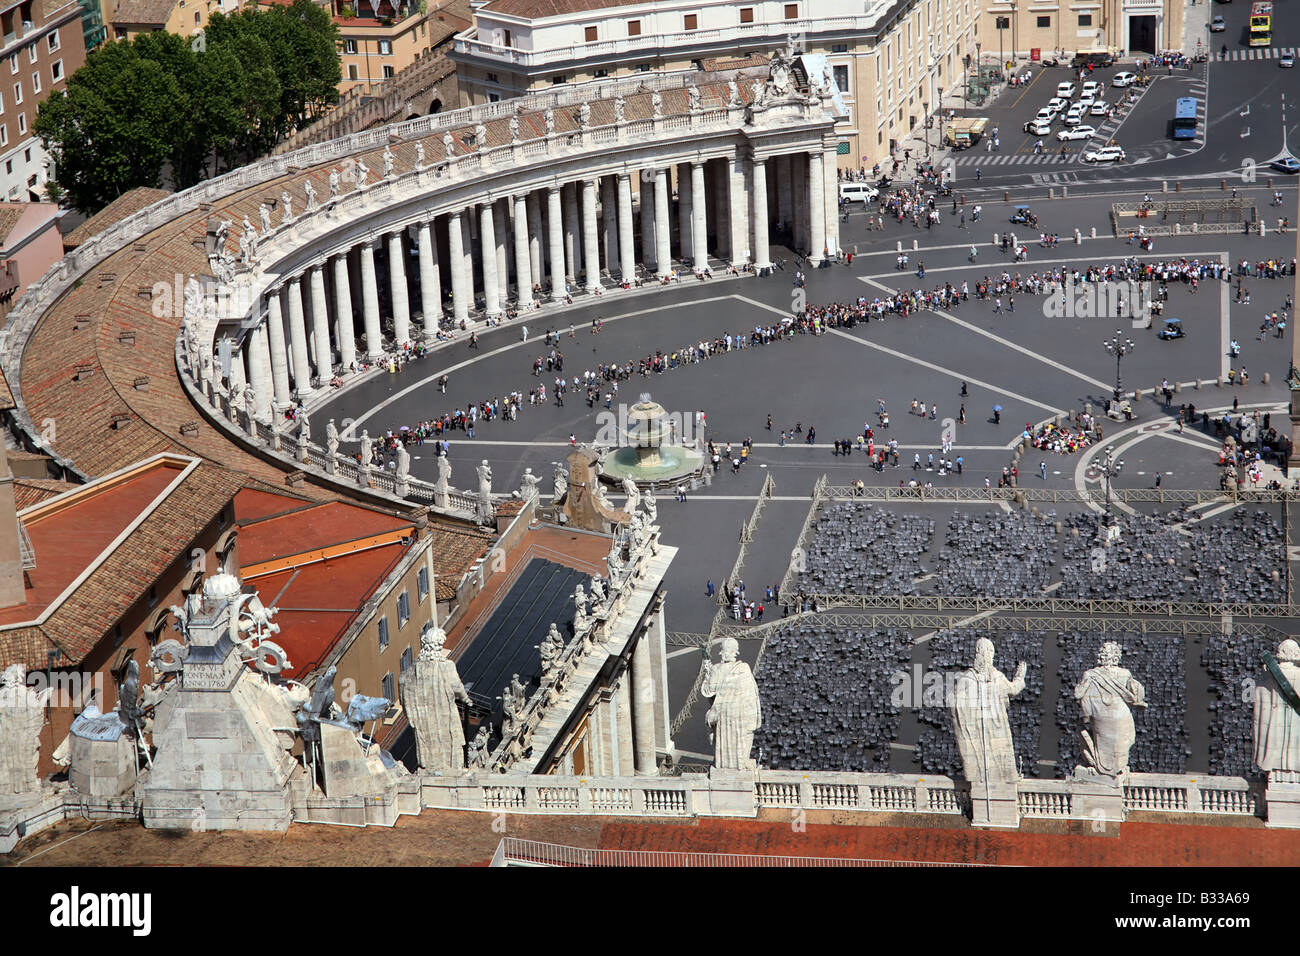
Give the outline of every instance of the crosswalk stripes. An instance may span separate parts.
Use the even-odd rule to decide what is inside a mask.
[[[1005,154],[1001,153],[958,157],[952,161],[955,166],[979,166],[984,167],[1010,165],[1035,165],[1044,164],[1065,165],[1078,161],[1078,151],[1068,155],[1063,161],[1058,152],[1047,152],[1040,154]]]
[[[1297,49],[1290,47],[1285,48],[1279,47],[1257,47],[1240,50],[1229,50],[1226,55],[1222,52],[1215,54],[1215,59],[1220,62],[1271,59],[1275,59],[1285,55],[1297,56]]]

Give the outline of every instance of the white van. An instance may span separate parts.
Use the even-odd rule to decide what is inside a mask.
[[[878,190],[869,184],[860,182],[850,182],[839,185],[839,197],[841,202],[856,202],[867,203],[875,200],[878,194]]]

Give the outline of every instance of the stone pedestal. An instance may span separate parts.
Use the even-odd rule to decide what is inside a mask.
[[[1117,778],[1085,775],[1076,777],[1070,782],[1071,800],[1071,817],[1098,823],[1122,823],[1125,818],[1123,791],[1125,777]]]
[[[972,825],[977,827],[1014,829],[1019,827],[1018,796],[1015,783],[986,783],[975,781],[971,786]]]
[[[1268,780],[1265,792],[1266,814],[1266,825],[1271,828],[1300,829],[1300,773],[1284,771],[1273,771],[1268,774]]]
[[[756,775],[754,771],[722,770],[712,766],[708,771],[710,804],[709,811],[712,815],[754,817],[757,813],[756,788]]]

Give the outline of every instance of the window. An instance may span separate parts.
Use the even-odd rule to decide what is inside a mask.
[[[417,574],[417,596],[418,602],[423,603],[429,592],[429,572],[427,567],[422,567]]]
[[[19,58],[16,52],[10,55],[10,61],[11,73],[17,74],[19,70]]]
[[[378,40],[378,49],[379,55],[383,55],[385,56],[392,55],[392,45],[390,40],[384,39]]]
[[[501,95],[496,92],[487,92],[487,102],[492,103],[499,102],[501,99]]]
[[[636,37],[641,35],[641,20],[629,20],[627,23],[627,35],[630,37]]]
[[[355,64],[349,64],[348,69],[348,79],[354,81],[359,79],[358,66]]]
[[[492,72],[488,72],[486,75],[487,82],[493,83],[497,83],[499,82],[497,73]]]
[[[194,15],[194,23],[197,27],[200,23],[200,12],[195,10]]]
[[[384,616],[379,619],[377,627],[379,646],[380,651],[385,650],[389,644],[389,629],[387,616]]]
[[[344,39],[344,54],[355,55],[357,52],[357,42],[355,38]]]
[[[606,78],[610,75],[608,69],[601,68],[593,70],[593,78]]]
[[[51,66],[52,81],[57,83],[63,79],[63,68],[61,60],[55,60]]]
[[[1037,27],[1042,28],[1049,28],[1051,25],[1051,19],[1050,15],[1041,15],[1036,18]]]
[[[29,63],[36,63],[38,58],[38,46],[36,43],[32,43],[28,48],[29,56]]]
[[[392,702],[396,699],[393,673],[389,672],[382,678],[381,685],[381,696]]]
[[[39,73],[32,73],[33,93],[40,94],[42,87]]]
[[[7,130],[7,124],[0,124],[0,146],[7,146],[8,144],[9,138]]]
[[[834,81],[837,88],[841,93],[849,94],[849,73],[847,65],[834,65],[832,69]]]
[[[389,65],[384,65],[382,68],[382,74],[385,79],[394,77],[394,70],[393,66]]]
[[[152,586],[148,590],[148,602],[147,607],[152,608],[158,604],[158,599],[156,591],[156,587]],[[25,161],[30,163],[30,149],[27,149],[25,157]]]
[[[11,175],[13,174],[13,161],[9,159],[6,163],[6,174]]]
[[[684,17],[684,30],[691,31],[698,29],[698,14],[686,14]]]
[[[1008,17],[999,16],[995,18],[995,28],[998,30],[1005,30],[1010,28],[1010,18]]]
[[[598,38],[598,30],[596,26],[584,26],[584,42],[596,42]]]
[[[14,83],[14,92],[15,104],[21,104],[23,100],[23,96],[21,83]]]
[[[410,610],[409,591],[405,590],[398,595],[398,623],[399,629],[405,626],[410,617]]]
[[[48,47],[51,52],[57,51],[60,47],[60,43],[57,29],[48,35]]]
[[[740,14],[740,23],[745,24],[754,22],[754,10],[751,6],[746,8],[741,8],[739,12]]]
[[[1083,27],[1088,27],[1092,25],[1092,14],[1088,13],[1086,14],[1078,14],[1078,26]]]
[[[636,72],[650,72],[650,63],[643,63],[636,66]]]
[[[412,648],[408,646],[402,653],[399,671],[406,671],[413,665],[413,653]]]
[[[848,52],[848,45],[844,43],[839,43],[831,45],[831,52],[843,54]]]
[[[556,75],[551,78],[552,85],[558,85],[565,84],[567,80],[565,75]]]
[[[798,17],[798,4],[792,4],[786,4],[784,8],[784,18],[788,20],[797,19]]]

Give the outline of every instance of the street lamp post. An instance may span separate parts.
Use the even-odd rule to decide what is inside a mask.
[[[980,79],[982,75],[982,42],[977,41],[976,45],[977,49],[976,68],[976,78]]]
[[[1121,368],[1122,358],[1135,349],[1135,343],[1130,339],[1124,339],[1120,331],[1116,330],[1114,337],[1104,342],[1103,345],[1108,352],[1116,357],[1116,379],[1113,400],[1107,413],[1113,417],[1118,417],[1122,391]]]
[[[926,157],[928,161],[930,154],[930,146],[928,133],[929,129],[929,102],[923,102],[923,134]]]
[[[1111,445],[1105,450],[1105,462],[1102,466],[1102,472],[1105,482],[1106,498],[1103,525],[1099,535],[1107,546],[1113,544],[1118,541],[1120,532],[1112,511],[1112,478],[1118,476],[1124,466],[1123,459],[1114,459],[1115,448]]]

